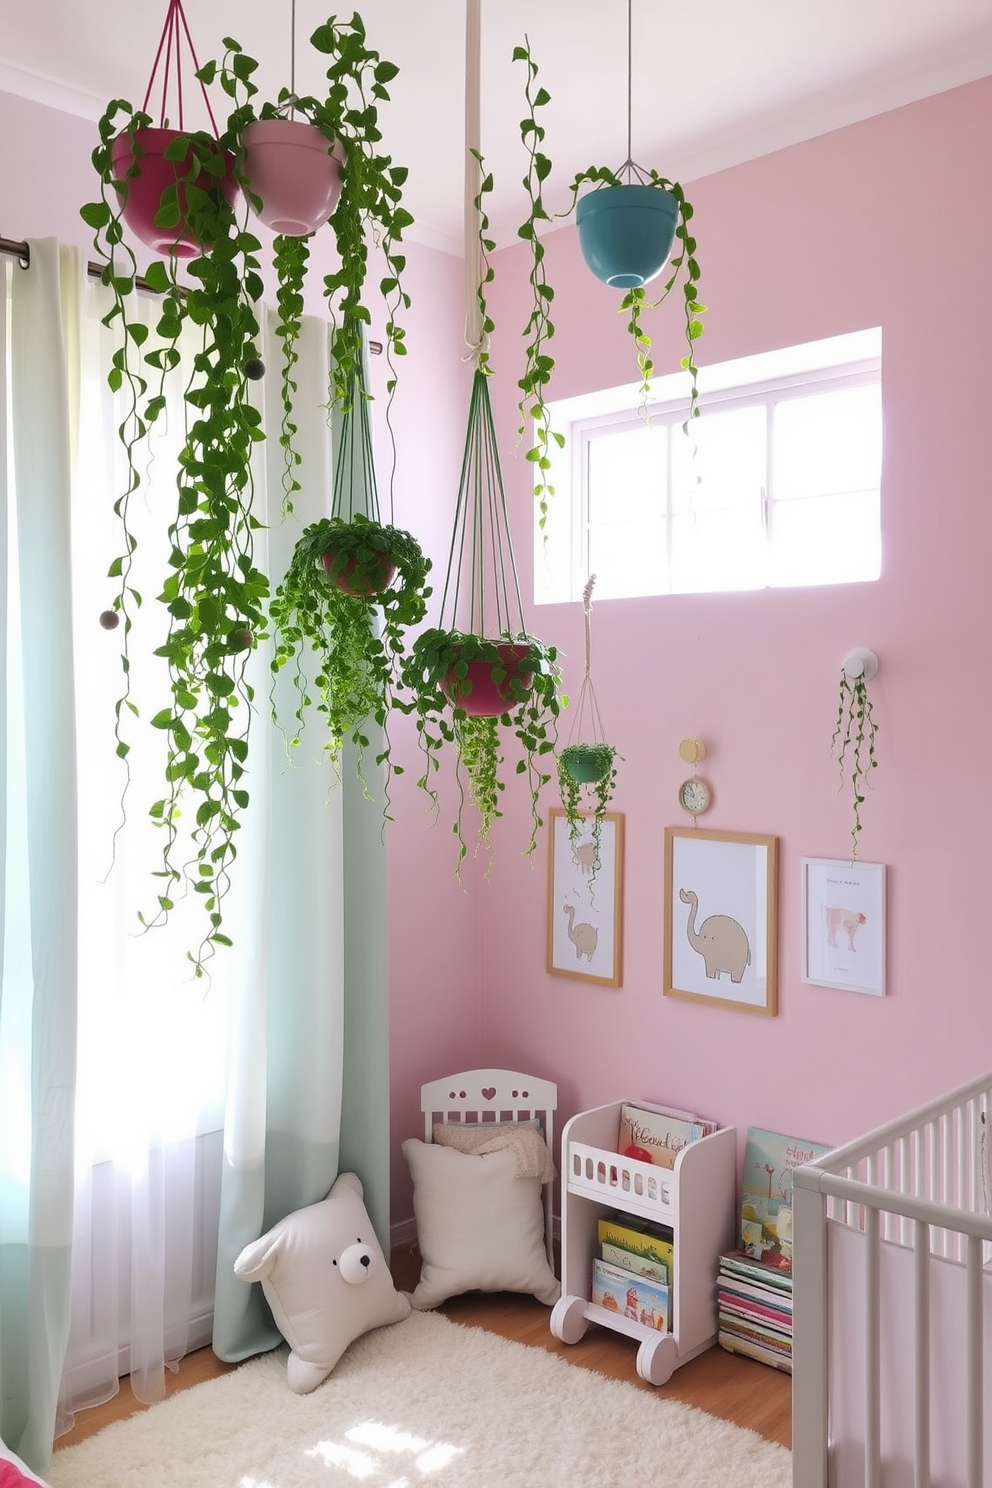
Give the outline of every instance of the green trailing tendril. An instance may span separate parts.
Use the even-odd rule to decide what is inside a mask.
[[[838,712],[831,744],[831,757],[837,759],[839,774],[838,790],[842,790],[847,782],[853,798],[852,859],[856,859],[862,826],[861,808],[865,801],[864,789],[869,782],[870,772],[877,768],[875,741],[877,731],[866,679],[863,675],[851,678],[842,667],[840,678]]]
[[[518,236],[531,244],[531,266],[529,278],[532,294],[531,314],[523,334],[527,340],[525,373],[518,382],[522,396],[518,406],[519,417],[518,436],[524,438],[528,415],[534,422],[534,443],[525,454],[535,467],[534,495],[538,499],[540,528],[545,529],[549,498],[555,492],[547,477],[551,468],[550,445],[552,439],[560,449],[564,447],[564,436],[551,429],[546,397],[554,366],[554,359],[545,348],[554,336],[555,327],[550,315],[555,290],[547,281],[544,246],[538,235],[537,223],[551,221],[543,201],[543,185],[551,173],[551,160],[541,149],[546,131],[537,118],[537,110],[550,103],[550,96],[542,86],[534,90],[538,69],[532,58],[528,44],[514,49],[513,60],[525,62],[527,70],[525,94],[529,114],[521,121],[520,132],[527,154],[527,170],[523,183],[529,202],[528,217],[518,230]]]
[[[297,345],[302,326],[304,307],[303,289],[310,254],[308,238],[278,234],[273,243],[273,263],[277,276],[276,304],[278,313],[275,334],[282,342],[283,349],[280,390],[283,410],[280,427],[280,444],[284,451],[282,516],[293,512],[293,496],[301,488],[295,472],[302,459],[293,442],[299,428],[294,420],[294,400],[299,388],[293,374],[298,357]]]

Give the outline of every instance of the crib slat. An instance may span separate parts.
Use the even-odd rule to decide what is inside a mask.
[[[968,1299],[966,1340],[967,1360],[967,1488],[982,1488],[983,1466],[983,1413],[982,1409],[983,1375],[982,1246],[981,1238],[970,1235],[967,1244],[967,1295]]]
[[[915,1433],[914,1488],[930,1488],[930,1226],[921,1221],[914,1221],[915,1251]]]
[[[880,1262],[879,1213],[877,1208],[868,1207],[865,1217],[866,1265],[865,1274],[866,1307],[865,1364],[865,1488],[880,1488],[881,1477],[880,1420],[880,1289],[879,1284]]]

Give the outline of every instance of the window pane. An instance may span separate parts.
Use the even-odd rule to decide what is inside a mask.
[[[815,497],[776,504],[773,515],[772,542],[772,583],[781,586],[852,582],[878,579],[881,571],[880,504],[878,490],[873,490],[842,495]]]
[[[759,519],[741,505],[737,509],[715,513],[692,513],[673,519],[672,574],[672,592],[724,591],[762,587],[767,583],[764,541]]]
[[[715,510],[749,503],[753,492],[766,486],[766,411],[763,404],[722,411],[710,408],[690,424],[688,436],[683,434],[679,425],[673,431],[672,457],[673,475],[673,508],[675,512]],[[692,449],[696,445],[695,463]]]
[[[835,391],[781,401],[774,406],[773,439],[773,493],[776,501],[801,498],[813,495],[861,491],[879,486],[881,461],[881,394],[879,384],[841,388]]]
[[[665,525],[665,483],[667,476],[667,427],[641,422],[619,430],[589,436],[587,447],[588,513],[588,572],[597,574],[597,593],[601,598],[660,593],[667,589]]]

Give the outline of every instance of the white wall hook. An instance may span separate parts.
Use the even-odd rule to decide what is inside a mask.
[[[842,664],[843,675],[852,680],[862,678],[867,682],[874,678],[877,673],[879,664],[877,654],[867,647],[857,647],[848,652]]]

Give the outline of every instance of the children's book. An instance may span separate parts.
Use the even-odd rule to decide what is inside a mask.
[[[629,1318],[663,1333],[669,1331],[669,1287],[634,1274],[624,1268],[613,1266],[597,1258],[593,1263],[592,1302],[619,1316]]]
[[[703,1124],[633,1104],[624,1104],[621,1109],[617,1149],[621,1154],[668,1169],[674,1168],[676,1156],[684,1146],[704,1135]]]
[[[639,1255],[620,1246],[604,1242],[600,1248],[602,1260],[652,1280],[665,1284],[669,1283],[669,1272],[667,1263],[644,1255]]]
[[[598,1221],[598,1240],[601,1248],[605,1245],[617,1247],[642,1260],[648,1261],[665,1268],[670,1276],[674,1258],[673,1232],[670,1228],[652,1223],[633,1216],[620,1215],[615,1218],[601,1217]]]
[[[792,1223],[792,1173],[795,1168],[825,1155],[832,1149],[827,1145],[753,1127],[747,1130],[742,1180],[741,1225],[741,1247],[745,1256],[785,1273],[791,1273],[793,1236]]]

